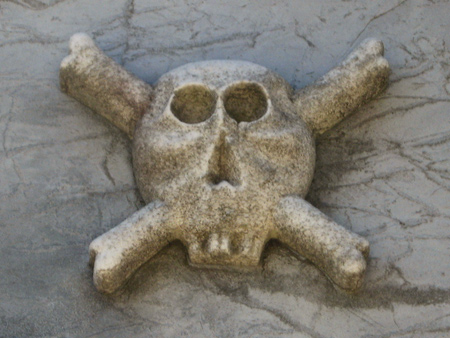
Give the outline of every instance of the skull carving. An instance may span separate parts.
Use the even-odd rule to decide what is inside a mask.
[[[337,224],[304,200],[313,177],[315,158],[314,137],[329,129],[369,99],[379,94],[387,85],[389,66],[383,56],[383,44],[376,40],[367,40],[340,65],[311,86],[295,93],[283,78],[262,66],[242,61],[210,61],[187,64],[164,75],[154,88],[131,75],[101,52],[86,34],[76,34],[70,39],[71,54],[62,61],[60,77],[62,90],[107,118],[133,138],[133,165],[137,185],[147,205],[122,223],[93,241],[90,246],[90,261],[94,269],[94,283],[101,292],[113,293],[144,263],[171,241],[179,240],[186,245],[191,264],[214,266],[257,266],[267,240],[277,239],[310,260],[341,288],[355,292],[362,284],[369,248],[368,241]]]

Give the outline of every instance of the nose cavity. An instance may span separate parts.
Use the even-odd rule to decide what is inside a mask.
[[[209,163],[209,171],[207,178],[211,185],[218,185],[225,182],[233,186],[237,186],[240,185],[240,174],[235,154],[233,151],[226,132],[222,130],[217,140],[211,157]]]
[[[225,109],[228,115],[238,122],[250,122],[258,120],[266,113],[268,106],[268,100],[264,90],[259,84],[251,82],[240,82],[227,88],[223,95],[223,100]]]

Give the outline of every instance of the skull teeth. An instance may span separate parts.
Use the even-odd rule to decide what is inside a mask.
[[[228,236],[220,235],[216,233],[215,233],[210,236],[210,237],[207,243],[207,251],[212,255],[229,255],[231,254],[229,237]]]
[[[199,241],[198,238],[187,241],[189,243],[188,248],[190,262],[194,265],[217,267],[231,266],[236,267],[253,267],[258,265],[260,258],[261,252],[264,242],[261,242],[253,236],[246,236],[242,237],[236,234],[211,233],[206,236],[206,241]]]

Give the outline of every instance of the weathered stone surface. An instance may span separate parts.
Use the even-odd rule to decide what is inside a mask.
[[[75,34],[70,41],[70,54],[62,61],[60,71],[60,86],[62,91],[75,98],[115,124],[119,128],[132,137],[136,124],[142,117],[150,105],[152,96],[152,90],[151,86],[141,81],[121,67],[100,51],[91,39],[86,34]]]
[[[171,71],[159,80],[152,96],[152,88],[134,77],[101,52],[87,34],[77,33],[70,40],[70,54],[61,62],[60,79],[61,89],[108,119],[133,137],[133,159],[136,182],[142,196],[148,205],[107,233],[94,240],[90,246],[90,262],[94,270],[94,282],[99,291],[113,293],[143,264],[169,243],[179,240],[187,246],[190,260],[193,264],[219,267],[252,267],[258,265],[263,249],[269,240],[277,239],[312,261],[340,287],[353,292],[361,288],[370,243],[335,223],[304,200],[312,180],[315,162],[315,148],[313,135],[325,132],[369,99],[381,93],[388,81],[389,65],[383,57],[383,43],[373,39],[366,40],[338,67],[331,71],[310,88],[306,88],[292,98],[292,89],[282,78],[262,66],[242,61],[208,61],[188,64]]]
[[[448,337],[449,331],[450,298],[449,255],[449,113],[450,109],[448,1],[332,1],[276,2],[222,1],[170,1],[166,4],[146,1],[75,1],[4,1],[0,3],[0,270],[0,337],[176,337],[185,336],[208,337]],[[263,254],[261,269],[245,272],[209,270],[189,266],[184,246],[173,244],[159,253],[130,279],[122,294],[108,297],[98,294],[92,282],[92,271],[87,265],[89,243],[144,206],[137,192],[131,165],[131,144],[125,135],[101,117],[58,90],[59,63],[67,54],[67,40],[78,31],[87,31],[104,52],[147,83],[154,83],[166,72],[189,62],[222,58],[252,61],[277,72],[297,89],[309,85],[322,76],[367,37],[377,37],[385,43],[385,56],[392,68],[389,87],[380,97],[317,139],[317,161],[314,180],[306,199],[338,223],[369,240],[371,248],[364,284],[357,296],[342,295],[313,264],[300,260],[283,246],[271,241]]]

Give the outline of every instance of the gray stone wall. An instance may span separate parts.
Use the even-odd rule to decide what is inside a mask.
[[[158,1],[14,0],[0,3],[0,337],[403,337],[448,337],[450,330],[450,130],[450,2],[445,0],[359,1]],[[359,295],[340,293],[316,268],[277,243],[269,243],[259,269],[250,272],[210,270],[190,267],[184,246],[174,242],[138,271],[121,293],[106,298],[97,292],[92,283],[92,273],[87,264],[89,242],[126,218],[143,205],[131,169],[129,140],[122,132],[59,90],[58,70],[71,34],[80,31],[88,32],[107,55],[147,82],[154,83],[163,73],[187,62],[214,59],[237,59],[255,62],[279,73],[296,88],[306,86],[335,66],[366,37],[379,37],[385,44],[386,56],[392,67],[391,82],[386,92],[317,140],[318,157],[315,177],[308,200],[339,223],[370,240],[371,252],[365,283]]]

